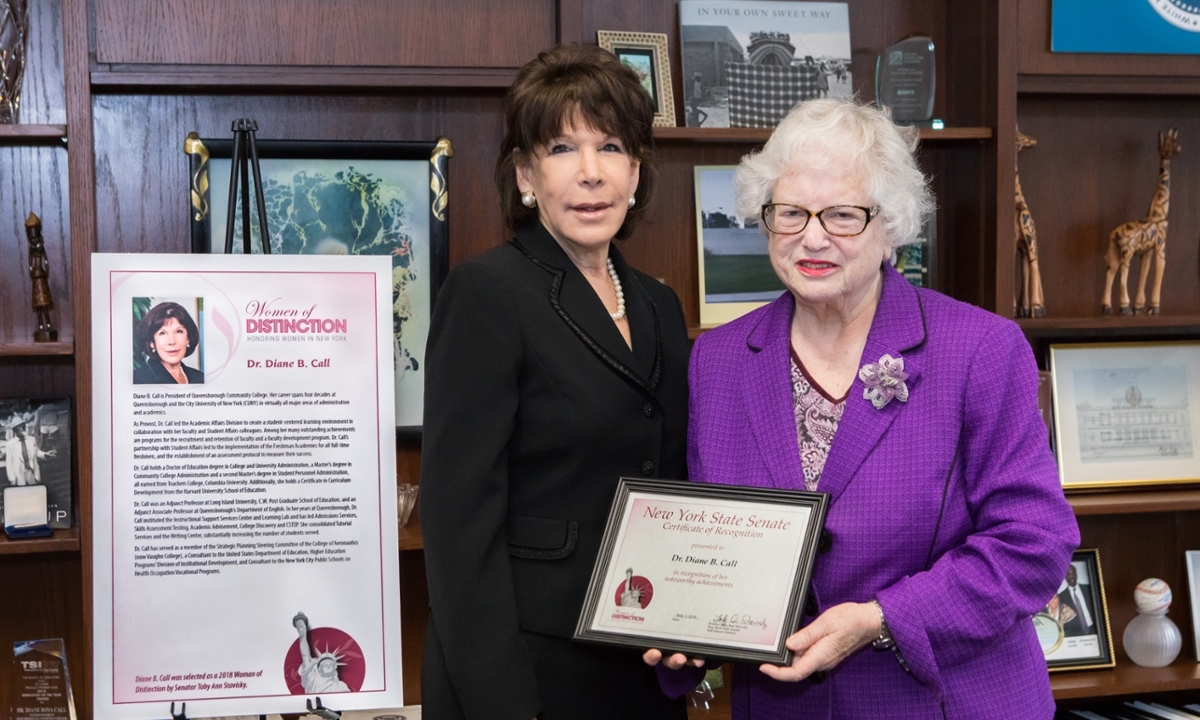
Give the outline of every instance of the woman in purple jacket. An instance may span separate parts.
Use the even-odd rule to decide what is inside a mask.
[[[1036,403],[1036,366],[1030,349],[1014,322],[910,284],[888,262],[895,248],[913,242],[933,200],[913,157],[917,131],[896,127],[879,110],[852,102],[819,99],[799,105],[782,121],[762,151],[744,158],[735,178],[740,216],[761,217],[773,268],[788,290],[777,301],[699,337],[690,362],[689,471],[695,481],[828,492],[830,548],[817,559],[806,626],[786,640],[796,654],[791,666],[736,667],[732,691],[734,718],[1049,718],[1055,713],[1046,667],[1030,618],[1055,593],[1078,541],[1078,526],[1064,497]],[[659,675],[670,695],[694,686],[695,669],[677,671],[688,659],[672,654]],[[644,658],[653,665],[662,657],[653,649]]]

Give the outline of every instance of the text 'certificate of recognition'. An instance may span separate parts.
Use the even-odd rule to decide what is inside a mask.
[[[390,261],[385,257],[349,257],[95,254],[92,258],[93,363],[94,713],[97,720],[139,720],[166,717],[171,702],[187,702],[190,717],[301,712],[307,696],[320,695],[326,706],[344,710],[402,706],[395,473]]]
[[[655,480],[622,479],[620,483],[576,633],[576,639],[748,661],[786,663],[791,659],[783,640],[798,628],[828,502],[827,494]]]

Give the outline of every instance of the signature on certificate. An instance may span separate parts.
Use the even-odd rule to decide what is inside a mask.
[[[760,619],[748,614],[735,612],[718,614],[709,621],[710,627],[714,625],[721,626],[727,626],[739,629],[753,627],[758,627],[764,629],[768,626],[765,618]]]

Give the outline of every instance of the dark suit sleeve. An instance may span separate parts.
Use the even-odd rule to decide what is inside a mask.
[[[453,271],[439,293],[427,347],[421,482],[421,514],[431,611],[448,675],[466,717],[475,720],[530,720],[540,709],[537,685],[528,651],[518,632],[518,618],[506,536],[508,494],[507,447],[514,428],[523,345],[517,313],[510,303],[503,283],[481,264],[469,263]]]

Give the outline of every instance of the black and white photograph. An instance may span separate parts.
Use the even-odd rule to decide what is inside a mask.
[[[70,528],[72,519],[71,484],[70,398],[49,399],[0,399],[0,424],[3,428],[4,438],[0,446],[0,487],[42,485],[46,486],[51,528]]]
[[[823,97],[850,98],[853,94],[848,4],[844,3],[717,0],[682,0],[679,4],[686,127],[774,127],[796,102]]]
[[[769,261],[767,234],[759,227],[758,218],[742,218],[737,214],[733,178],[737,166],[696,166],[695,173],[697,228],[700,289],[700,321],[702,326],[714,326],[736,318],[779,297],[785,290]]]
[[[1057,591],[1033,620],[1050,671],[1089,668],[1111,667],[1115,664],[1098,549],[1077,550]]]

